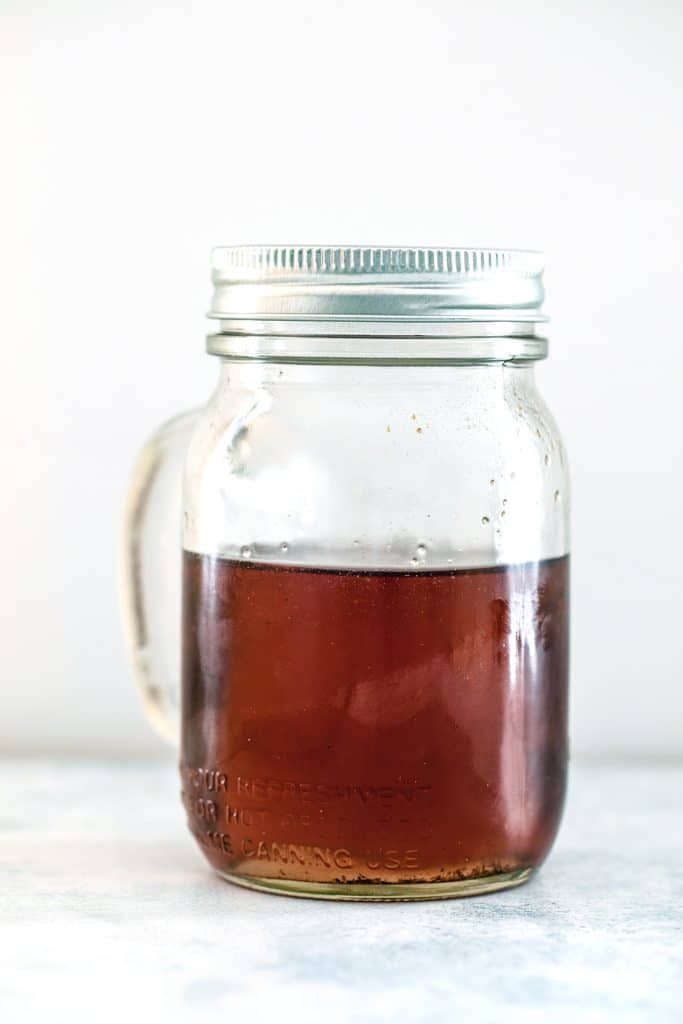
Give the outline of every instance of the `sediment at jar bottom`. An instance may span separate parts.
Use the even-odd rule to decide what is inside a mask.
[[[182,790],[190,828],[210,863],[219,871],[249,880],[269,879],[326,885],[439,884],[510,875],[538,865],[548,852],[559,825],[565,791],[567,743],[567,558],[502,568],[441,573],[372,573],[286,568],[235,562],[185,553]]]
[[[531,878],[536,869],[528,868],[509,873],[443,882],[367,883],[346,883],[306,882],[235,874],[218,869],[219,876],[235,884],[267,893],[307,898],[333,900],[374,901],[378,902],[428,900],[464,897],[488,893],[519,886]]]

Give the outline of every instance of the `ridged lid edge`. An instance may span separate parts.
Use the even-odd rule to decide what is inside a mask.
[[[259,245],[241,245],[215,248],[212,254],[213,281],[221,281],[227,277],[233,280],[242,275],[265,277],[275,274],[286,276],[381,274],[486,275],[499,271],[533,277],[543,273],[543,254],[539,251],[480,247],[391,247],[303,245],[299,246]]]

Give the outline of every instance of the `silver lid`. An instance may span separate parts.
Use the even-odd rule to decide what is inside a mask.
[[[480,248],[412,248],[304,246],[239,246],[215,248],[212,262],[213,298],[209,317],[218,321],[218,334],[209,338],[209,350],[223,355],[236,352],[225,336],[375,338],[537,338],[535,325],[546,321],[540,310],[544,298],[542,254],[533,251]],[[538,345],[528,357],[545,355]]]

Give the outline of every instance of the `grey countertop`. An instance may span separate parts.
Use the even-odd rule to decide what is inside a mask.
[[[677,1022],[683,1020],[683,765],[574,764],[568,806],[557,847],[538,876],[522,888],[470,899],[408,904],[352,904],[309,901],[255,893],[229,885],[212,874],[185,831],[173,764],[13,760],[2,762],[0,812],[0,1004],[4,1021],[101,1021],[133,1015],[132,1021],[228,1021],[316,1024],[383,1022],[553,1022]]]

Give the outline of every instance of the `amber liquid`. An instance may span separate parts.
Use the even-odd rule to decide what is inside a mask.
[[[548,852],[558,829],[565,792],[567,753],[568,558],[493,569],[449,572],[359,572],[277,567],[184,554],[184,641],[182,789],[190,827],[212,865],[229,875],[330,883],[442,882],[504,873],[538,865]]]

